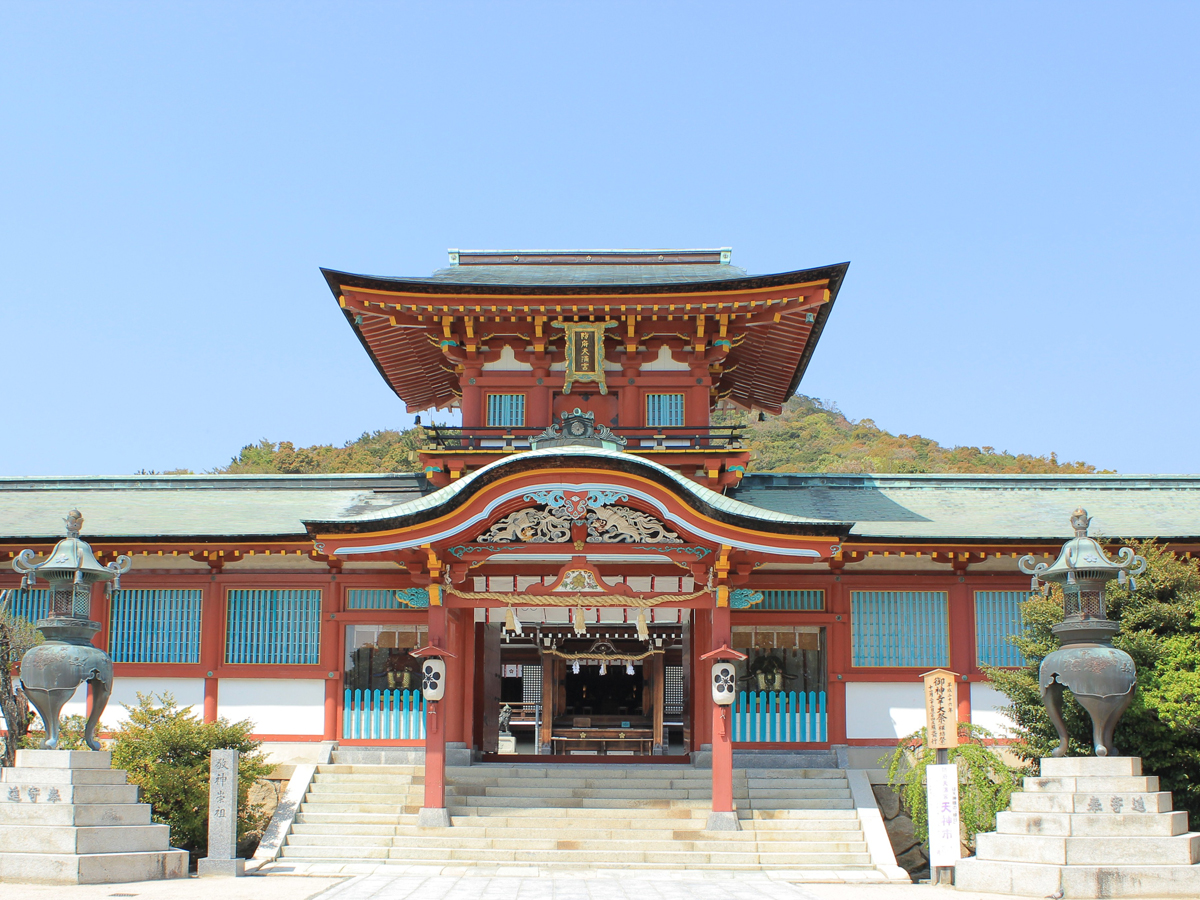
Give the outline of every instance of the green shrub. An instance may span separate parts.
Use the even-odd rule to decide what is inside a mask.
[[[113,767],[129,771],[129,781],[142,787],[142,799],[152,805],[154,821],[170,825],[172,845],[189,851],[194,859],[207,853],[210,750],[233,749],[241,752],[238,776],[238,840],[266,825],[262,808],[248,804],[249,789],[272,769],[259,749],[260,742],[250,739],[251,724],[248,720],[232,723],[224,719],[204,724],[187,708],[180,708],[171,694],[145,695],[138,693],[138,706],[126,706],[130,719],[112,736]]]
[[[959,777],[959,805],[963,842],[974,851],[976,833],[994,831],[997,813],[1007,808],[1010,796],[1019,787],[1022,771],[1011,767],[982,742],[994,737],[985,728],[965,723],[959,723],[959,746],[948,750],[948,762],[957,764]],[[888,783],[896,789],[913,822],[915,837],[922,842],[928,841],[928,815],[926,785],[926,767],[937,762],[937,750],[926,746],[926,729],[923,728],[901,740],[894,752],[879,761],[887,764]]]

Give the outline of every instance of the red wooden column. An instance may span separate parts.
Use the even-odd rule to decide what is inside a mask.
[[[705,829],[712,831],[734,831],[740,828],[733,805],[732,786],[732,723],[729,707],[717,705],[712,699],[711,668],[713,663],[722,659],[745,658],[730,649],[731,637],[730,611],[728,607],[719,607],[711,611],[712,626],[710,642],[713,649],[702,657],[705,663],[698,678],[707,694],[712,726],[712,810]]]
[[[340,676],[344,665],[344,654],[343,647],[345,626],[335,618],[342,610],[342,600],[344,593],[335,576],[331,576],[324,606],[326,613],[321,629],[320,659],[326,672],[324,707],[323,741],[337,741],[338,704],[343,682]]]
[[[835,621],[827,626],[826,637],[827,669],[827,738],[830,744],[845,744],[847,739],[847,716],[845,675],[851,670],[851,606],[848,587],[843,576],[837,575],[828,593],[828,611],[835,614]]]
[[[961,676],[969,676],[976,668],[975,625],[975,610],[973,586],[966,581],[967,575],[959,573],[958,577],[950,586],[948,599],[949,611],[949,668]],[[971,695],[969,683],[960,680],[958,687],[958,718],[960,722],[971,722]]]
[[[428,703],[426,714],[425,761],[425,789],[423,806],[418,815],[418,825],[425,827],[444,827],[451,824],[445,806],[445,761],[446,727],[449,718],[441,707],[445,705],[445,701]],[[429,647],[446,649],[448,636],[448,610],[444,606],[436,605],[429,608],[428,629]],[[452,680],[449,666],[447,666],[446,698],[450,698],[452,692],[461,692],[463,686]]]
[[[204,695],[204,721],[209,724],[218,718],[218,683],[217,672],[221,665],[224,653],[225,621],[222,585],[216,580],[216,576],[211,576],[209,581],[203,586],[202,593],[200,659],[205,672]]]

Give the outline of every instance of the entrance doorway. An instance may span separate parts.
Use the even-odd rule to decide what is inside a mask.
[[[573,610],[558,608],[516,610],[522,632],[504,628],[505,610],[481,610],[477,631],[479,668],[476,710],[480,750],[486,755],[567,758],[603,756],[683,756],[686,720],[683,639],[689,613],[685,610],[646,611],[644,629],[639,633],[637,609],[583,609],[583,622],[576,623]]]

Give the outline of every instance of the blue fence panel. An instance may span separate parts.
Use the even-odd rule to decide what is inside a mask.
[[[1024,626],[1020,605],[1028,600],[1029,593],[1025,591],[976,591],[975,596],[976,645],[978,664],[1007,667],[1019,667],[1025,665],[1025,657],[1008,638],[1022,632]]]
[[[391,589],[349,589],[347,593],[347,609],[398,609],[405,608],[396,600],[396,591]]]
[[[15,616],[23,618],[32,623],[39,619],[47,617],[50,611],[51,593],[48,588],[32,588],[12,591],[9,598],[9,610]]]
[[[145,663],[198,663],[200,656],[201,611],[202,591],[169,589],[114,590],[111,609],[109,653],[114,662]]]
[[[231,664],[319,664],[319,639],[321,590],[229,590],[228,595],[228,615],[226,661]]]
[[[824,590],[762,590],[763,601],[750,607],[752,611],[770,610],[815,611],[823,611],[825,594]]]
[[[738,694],[731,712],[733,741],[741,743],[800,743],[823,742],[827,739],[826,721],[825,692],[743,691]]]
[[[343,739],[396,740],[425,740],[425,704],[420,691],[395,689],[367,691],[347,689],[344,694]]]
[[[684,425],[684,394],[649,394],[646,398],[646,427],[680,427]]]
[[[854,591],[852,595],[852,665],[857,666],[906,667],[934,667],[949,665],[948,597],[946,592],[928,591]]]

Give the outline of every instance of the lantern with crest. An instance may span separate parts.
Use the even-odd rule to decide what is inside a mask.
[[[92,750],[100,750],[94,731],[108,702],[112,686],[112,663],[108,654],[90,643],[102,625],[90,619],[92,587],[105,581],[110,588],[119,587],[119,579],[131,566],[130,557],[121,556],[106,566],[98,562],[89,544],[79,537],[84,520],[78,510],[72,510],[65,519],[67,537],[59,541],[44,561],[38,563],[32,550],[24,550],[13,560],[13,567],[22,577],[21,588],[33,588],[39,578],[47,582],[50,594],[48,616],[34,623],[47,640],[28,651],[21,660],[20,678],[23,691],[43,721],[47,736],[42,745],[46,749],[56,749],[59,741],[59,718],[62,709],[81,683],[87,682],[93,690],[93,700],[84,735],[85,742]]]
[[[1087,534],[1091,520],[1084,509],[1075,510],[1070,519],[1076,537],[1066,543],[1054,563],[1036,562],[1031,554],[1018,561],[1021,571],[1032,576],[1031,588],[1036,591],[1041,583],[1060,586],[1063,593],[1064,620],[1051,629],[1061,640],[1061,647],[1047,656],[1040,665],[1039,678],[1042,700],[1061,740],[1053,755],[1057,757],[1066,755],[1068,744],[1067,730],[1062,715],[1062,691],[1068,687],[1093,720],[1093,745],[1098,756],[1114,755],[1113,734],[1118,720],[1131,703],[1137,679],[1132,657],[1111,645],[1112,638],[1121,630],[1119,624],[1107,618],[1106,586],[1112,579],[1125,586],[1146,569],[1146,561],[1127,546],[1118,551],[1116,560],[1111,559],[1101,545]]]

